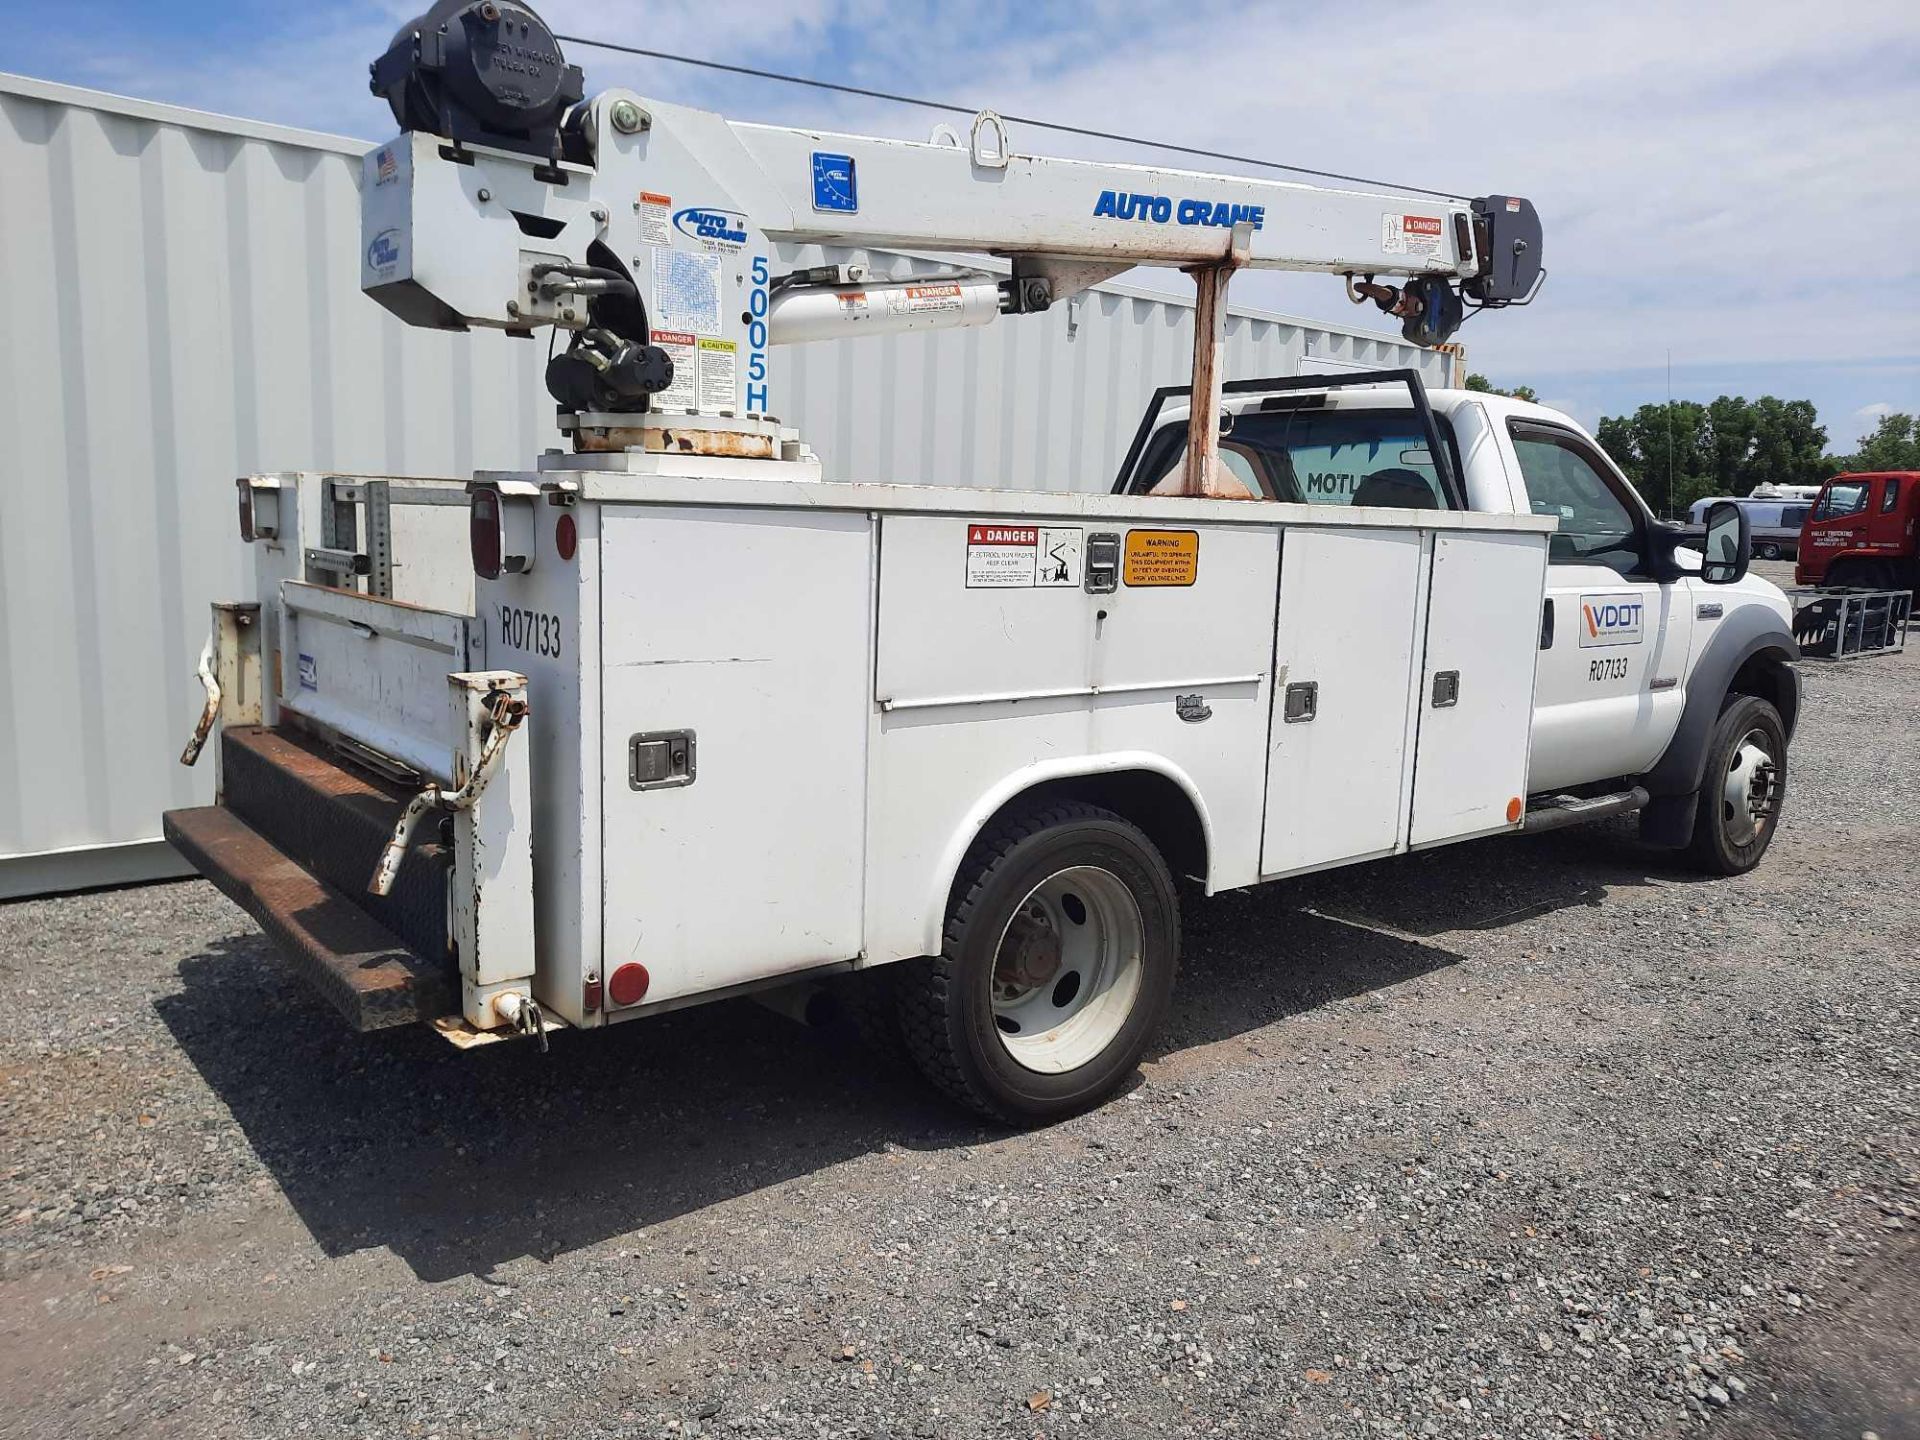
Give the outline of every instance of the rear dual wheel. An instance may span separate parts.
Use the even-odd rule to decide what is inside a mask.
[[[895,994],[900,1030],[911,1058],[935,1085],[963,1106],[1012,1125],[1040,1124],[1082,1111],[1108,1097],[1133,1073],[1169,1004],[1178,953],[1178,900],[1171,871],[1145,834],[1122,817],[1092,805],[1064,800],[1011,814],[989,827],[970,851],[954,887],[941,955],[900,968]]]

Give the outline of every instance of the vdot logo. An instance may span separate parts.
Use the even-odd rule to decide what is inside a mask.
[[[1582,595],[1580,605],[1580,646],[1584,648],[1638,644],[1643,638],[1644,600],[1636,595],[1600,595]]]

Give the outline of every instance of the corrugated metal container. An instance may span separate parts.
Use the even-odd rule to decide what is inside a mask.
[[[0,284],[9,300],[0,342],[0,756],[0,898],[184,872],[158,837],[161,810],[209,802],[211,774],[175,763],[200,701],[193,670],[214,597],[233,598],[244,585],[231,479],[247,472],[297,468],[438,476],[523,465],[557,438],[541,378],[547,346],[488,333],[460,337],[405,328],[358,292],[358,143],[0,75]],[[783,353],[776,408],[816,448],[832,478],[1104,490],[1153,387],[1186,378],[1192,308],[1131,286],[1108,285],[1048,314],[969,331],[807,347]],[[1236,309],[1230,321],[1229,375],[1413,363],[1444,384],[1449,361],[1397,341]]]

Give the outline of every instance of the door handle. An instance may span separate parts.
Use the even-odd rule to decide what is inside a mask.
[[[1553,647],[1555,631],[1555,602],[1551,596],[1544,600],[1540,633],[1539,650],[1549,650]]]
[[[1283,723],[1304,723],[1313,721],[1317,712],[1317,682],[1297,682],[1287,685],[1284,694]]]

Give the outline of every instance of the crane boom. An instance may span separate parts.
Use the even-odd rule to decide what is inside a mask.
[[[1539,220],[1519,197],[1459,198],[1017,154],[999,117],[982,111],[966,138],[947,128],[927,143],[746,123],[616,89],[585,99],[583,78],[536,15],[517,0],[437,0],[373,66],[373,88],[387,97],[404,132],[363,159],[362,288],[407,323],[445,329],[492,327],[523,334],[547,325],[574,332],[569,349],[549,366],[548,384],[564,411],[620,414],[665,409],[711,417],[766,415],[777,343],[987,322],[1002,314],[1038,311],[1135,264],[1189,269],[1199,285],[1196,404],[1218,389],[1207,351],[1218,353],[1227,275],[1241,267],[1336,273],[1404,320],[1410,340],[1444,341],[1469,307],[1526,303],[1541,278]],[[986,269],[983,255],[1011,262],[1011,277]]]

